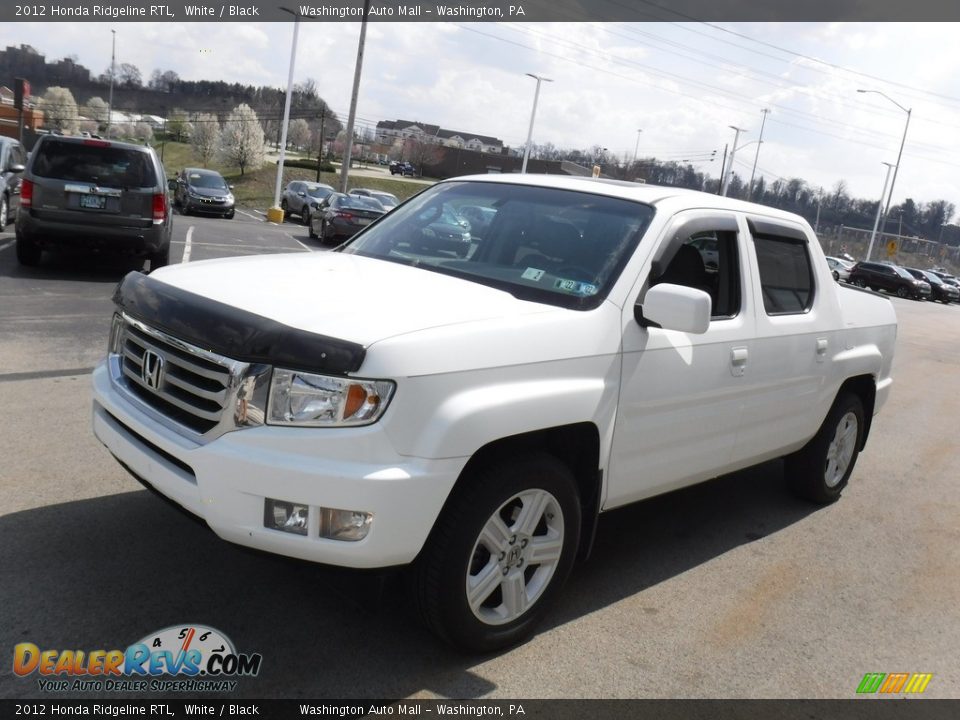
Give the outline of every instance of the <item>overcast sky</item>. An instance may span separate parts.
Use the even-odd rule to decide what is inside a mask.
[[[944,198],[960,207],[960,24],[653,23],[649,24],[447,24],[435,23],[369,24],[358,108],[360,123],[374,125],[379,120],[411,119],[455,130],[498,137],[510,146],[523,146],[536,84],[525,72],[552,78],[542,86],[533,142],[574,148],[604,147],[621,157],[646,156],[678,160],[702,158],[717,149],[716,161],[695,165],[717,177],[724,145],[733,143],[732,125],[750,130],[740,136],[740,145],[759,139],[763,107],[769,109],[756,171],[768,179],[800,177],[828,191],[842,178],[854,197],[879,198],[887,162],[895,164],[907,114],[879,94],[857,94],[857,88],[879,90],[913,112],[893,201],[911,197],[921,203]],[[183,78],[285,86],[294,24],[46,23],[8,23],[0,28],[0,46],[29,43],[52,60],[72,55],[98,75],[110,65],[111,27],[117,31],[117,61],[138,65],[146,83],[154,69],[175,71]],[[348,112],[360,23],[302,23],[294,81],[314,78],[324,99],[345,120]],[[737,153],[736,171],[749,178],[757,146],[753,142]]]

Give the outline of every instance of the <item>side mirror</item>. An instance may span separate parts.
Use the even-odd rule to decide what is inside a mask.
[[[709,327],[711,314],[711,298],[706,292],[689,287],[664,283],[650,288],[641,302],[635,304],[635,318],[642,327],[654,325],[666,329],[698,334],[706,332]]]
[[[175,191],[176,190],[178,185],[178,181],[175,179],[169,179],[167,185],[168,189],[171,190]]]
[[[16,163],[9,166],[8,171],[14,173],[20,173],[24,172],[25,168],[23,164]]]
[[[305,197],[306,193],[302,191],[300,191],[296,194],[300,197]]]
[[[228,189],[232,191],[233,190],[235,186],[233,185],[228,185]]]

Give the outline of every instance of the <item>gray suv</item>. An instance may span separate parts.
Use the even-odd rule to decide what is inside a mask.
[[[23,148],[18,141],[10,138],[0,137],[0,233],[4,230],[11,217],[15,216],[19,204],[21,181],[26,162],[26,156]]]
[[[146,257],[151,262],[151,270],[169,263],[172,213],[162,166],[155,152],[149,147],[121,142],[79,137],[46,135],[40,138],[33,150],[24,174],[16,223],[16,251],[21,265],[34,266],[40,262],[42,251],[66,247],[94,249]]]

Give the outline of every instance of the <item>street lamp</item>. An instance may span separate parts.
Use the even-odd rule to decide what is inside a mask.
[[[346,132],[344,154],[341,162],[340,193],[346,193],[347,191],[353,144],[353,136],[361,75],[365,42],[365,38],[370,6],[370,0],[365,0],[364,3],[355,69],[351,99]]]
[[[642,129],[638,129],[637,132],[637,139],[635,149],[634,157],[633,160],[636,164],[640,137],[641,132],[642,134]]]
[[[765,124],[766,115],[772,112],[768,109],[765,108],[761,111],[763,114],[761,129],[750,179],[748,186],[748,200],[752,200],[752,192],[753,184],[760,148],[762,141]]]
[[[891,201],[906,138],[912,112],[912,108],[908,109],[903,106],[882,92],[877,90],[863,89],[857,89],[857,93],[874,93],[882,96],[905,112],[907,116],[900,147],[889,192],[884,210],[884,227],[885,227]],[[881,198],[881,205],[883,202],[883,198]]]
[[[727,126],[730,128],[735,130],[735,137],[730,156],[729,166],[723,178],[721,194],[726,197],[733,171],[733,166],[735,155],[738,149],[737,146],[738,139],[741,132],[748,132],[747,130],[734,126]]]
[[[881,214],[881,210],[883,206],[883,199],[887,192],[887,185],[890,178],[890,170],[895,166],[887,162],[883,162],[887,167],[883,189],[881,195],[873,228],[871,235],[865,260],[870,260],[879,224]]]
[[[530,73],[526,73],[526,75],[533,78],[537,81],[527,138],[526,145],[522,162],[521,173],[526,173],[527,165],[530,151],[530,147],[539,94],[541,82],[552,82],[552,79]]]
[[[295,64],[300,19],[298,14],[286,8],[279,8],[293,15],[295,20],[288,74],[288,79],[281,130],[281,135],[273,206],[268,209],[267,216],[269,222],[282,223],[285,216],[279,204],[285,155],[285,151],[292,92],[293,79]]]
[[[106,137],[109,138],[110,134],[112,119],[112,109],[113,93],[115,70],[115,47],[116,31],[111,29],[112,37],[111,68],[110,75],[110,83],[108,101],[108,115],[106,131]]]

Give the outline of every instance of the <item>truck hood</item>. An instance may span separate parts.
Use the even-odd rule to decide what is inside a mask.
[[[422,330],[499,318],[507,318],[540,313],[559,312],[558,308],[515,298],[506,292],[473,282],[422,269],[355,255],[324,252],[320,253],[242,257],[204,261],[165,267],[151,274],[151,278],[189,292],[262,316],[291,327],[360,344],[365,347],[384,339]]]

